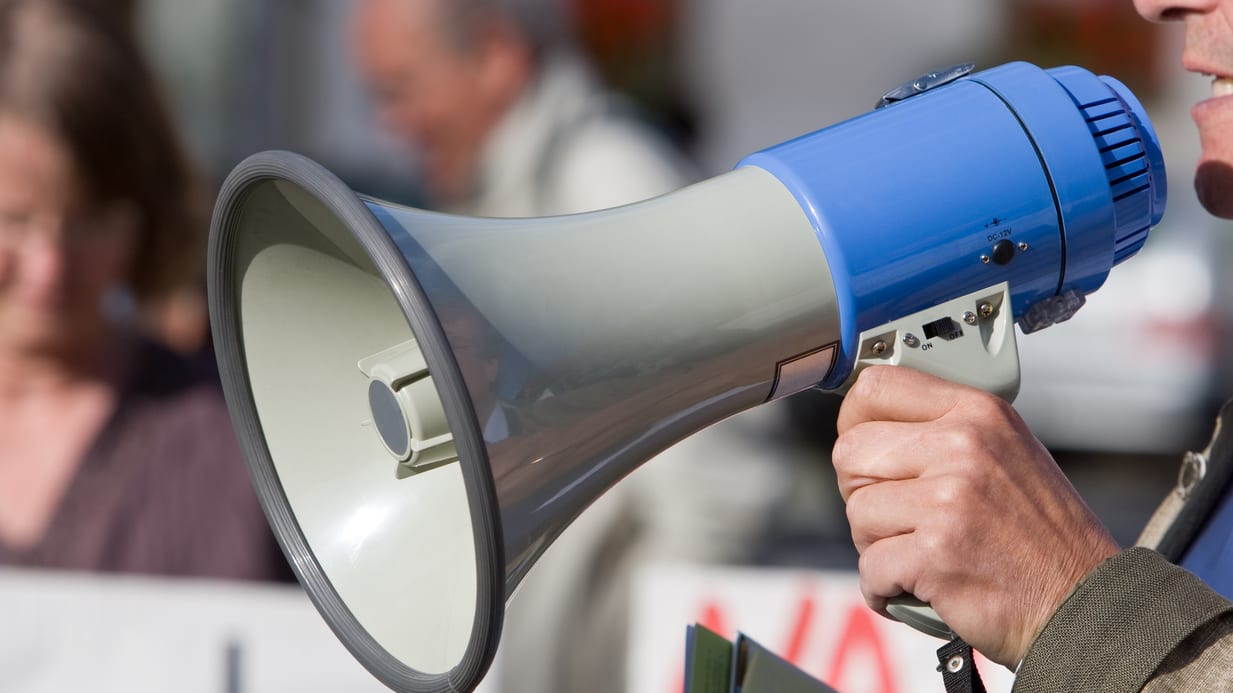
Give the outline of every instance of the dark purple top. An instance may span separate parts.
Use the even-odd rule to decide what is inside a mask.
[[[115,411],[90,449],[66,491],[40,544],[19,551],[0,543],[0,564],[78,570],[261,580],[292,580],[290,571],[270,531],[253,490],[227,412],[215,370],[190,361],[148,341],[141,346],[135,372],[119,398]]]

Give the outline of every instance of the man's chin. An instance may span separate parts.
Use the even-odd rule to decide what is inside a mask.
[[[1207,160],[1200,163],[1197,169],[1195,177],[1195,187],[1199,200],[1206,210],[1216,216],[1228,219],[1233,219],[1233,165],[1222,161]]]

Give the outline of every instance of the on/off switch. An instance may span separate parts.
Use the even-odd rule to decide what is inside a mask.
[[[963,336],[963,331],[961,325],[956,321],[949,317],[946,317],[924,324],[922,329],[927,339],[932,339],[939,336],[942,340],[950,341],[959,338]]]

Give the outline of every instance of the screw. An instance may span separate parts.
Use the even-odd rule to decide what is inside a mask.
[[[994,308],[989,302],[983,302],[978,305],[978,310],[981,317],[987,318],[991,316],[994,312]]]
[[[956,655],[947,660],[947,668],[950,673],[958,673],[963,669],[965,662],[964,657]]]
[[[887,351],[888,345],[884,340],[878,340],[874,342],[871,348],[873,353],[877,355],[880,355]]]
[[[991,258],[987,255],[981,255],[980,259],[982,263],[986,264],[990,264]]]
[[[910,333],[904,334],[903,340],[904,344],[911,348],[917,347],[920,343],[918,338],[914,335]]]
[[[963,318],[964,322],[969,325],[975,325],[979,319],[975,313],[969,311],[964,313]]]
[[[1205,455],[1188,451],[1184,457],[1177,484],[1177,489],[1182,500],[1187,500],[1198,484],[1205,477],[1208,464],[1208,460]]]
[[[1018,247],[1020,251],[1027,251],[1029,248],[1029,244],[1026,242],[1019,242]]]

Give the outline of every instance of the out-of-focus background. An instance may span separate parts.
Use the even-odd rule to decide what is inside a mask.
[[[1147,25],[1127,0],[872,0],[860,3],[816,0],[568,0],[576,31],[606,81],[629,96],[651,124],[687,152],[703,176],[719,174],[750,152],[867,111],[890,88],[935,67],[970,61],[983,68],[1022,58],[1044,66],[1074,63],[1121,78],[1144,101],[1163,143],[1170,180],[1169,210],[1140,255],[1119,268],[1072,321],[1020,339],[1023,387],[1016,406],[1121,542],[1128,544],[1172,482],[1181,451],[1202,446],[1217,404],[1233,390],[1225,339],[1232,316],[1228,222],[1215,221],[1200,210],[1189,181],[1199,152],[1188,108],[1209,89],[1203,78],[1181,72],[1178,28]],[[793,482],[740,568],[650,565],[639,573],[630,606],[629,656],[612,664],[631,690],[671,691],[678,675],[685,622],[710,619],[731,630],[764,628],[763,643],[776,648],[783,632],[817,633],[799,654],[802,665],[847,690],[939,690],[928,663],[892,637],[855,648],[856,664],[841,666],[852,598],[830,591],[851,583],[855,558],[828,462],[837,398],[811,391],[734,418],[682,453],[710,457],[748,454],[780,468]],[[361,193],[414,205],[426,200],[414,153],[378,128],[348,47],[351,0],[147,0],[137,5],[141,35],[194,159],[214,187],[245,156],[264,149],[294,149],[323,163]],[[0,605],[38,604],[0,629],[0,677],[0,691],[52,691],[89,682],[96,691],[101,661],[119,655],[150,669],[144,673],[104,670],[124,690],[263,691],[378,688],[347,656],[294,588],[259,588],[260,595],[205,583],[170,584],[164,604],[203,603],[171,618],[142,617],[133,637],[91,646],[72,634],[126,629],[134,608],[153,615],[163,606],[128,607],[135,595],[162,589],[93,578],[50,579],[26,572],[0,575]],[[215,619],[196,638],[184,636],[203,615]],[[898,662],[885,674],[877,658]],[[781,601],[757,602],[777,589]],[[497,669],[514,666],[499,655]]]
[[[985,68],[1011,60],[1028,60],[1044,66],[1073,63],[1120,78],[1145,101],[1164,145],[1171,181],[1168,215],[1140,257],[1117,270],[1076,320],[1021,340],[1025,384],[1017,404],[1044,441],[1062,451],[1174,453],[1203,439],[1208,423],[1195,417],[1223,398],[1228,377],[1219,367],[1227,319],[1217,308],[1230,290],[1220,271],[1226,248],[1220,226],[1200,210],[1189,182],[1198,151],[1187,109],[1207,88],[1202,79],[1179,70],[1180,36],[1175,27],[1148,25],[1121,0],[995,0],[944,0],[927,6],[896,0],[851,4],[788,0],[751,4],[728,0],[561,0],[572,9],[574,27],[607,82],[633,97],[647,118],[690,154],[703,176],[724,172],[752,151],[867,111],[885,90],[929,68],[971,60]],[[410,204],[424,203],[411,152],[377,127],[347,42],[352,0],[265,0],[261,2],[162,0],[138,4],[142,33],[195,159],[216,183],[247,154],[277,147],[307,154],[338,174],[359,192]]]

